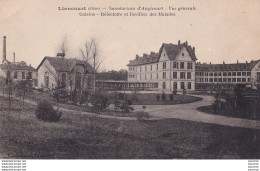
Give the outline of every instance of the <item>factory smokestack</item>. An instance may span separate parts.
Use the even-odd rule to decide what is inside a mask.
[[[3,53],[2,64],[6,59],[6,36],[3,36]]]
[[[15,52],[13,52],[13,62],[15,65]]]

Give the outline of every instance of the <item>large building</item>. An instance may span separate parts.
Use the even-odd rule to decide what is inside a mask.
[[[149,54],[143,54],[143,57],[136,55],[136,59],[130,61],[128,65],[127,65],[129,70],[128,75],[128,82],[135,82],[137,86],[139,83],[145,83],[147,87],[156,90],[160,90],[171,91],[175,89],[178,91],[182,91],[184,89],[191,91],[195,90],[195,64],[197,59],[195,53],[195,48],[188,45],[188,42],[182,43],[178,40],[178,44],[162,44],[161,48],[159,49],[159,53],[152,52],[148,55]]]
[[[163,44],[158,53],[152,52],[149,55],[144,53],[142,57],[136,55],[135,59],[130,61],[128,65],[128,86],[141,86],[141,89],[147,89],[169,91],[176,89],[178,91],[185,89],[188,91],[199,90],[215,90],[219,88],[226,89],[232,89],[239,84],[254,88],[260,88],[260,60],[242,63],[226,64],[208,64],[196,62],[195,48],[188,45],[187,42],[181,44],[179,40],[178,44]]]
[[[260,60],[256,60],[258,61],[254,61],[243,63],[239,63],[239,62],[232,64],[225,64],[223,61],[223,64],[205,64],[197,63],[196,66],[195,81],[196,89],[199,90],[212,90],[216,89],[220,87],[223,89],[232,89],[238,84],[242,84],[249,87],[255,88],[260,87]]]
[[[30,65],[27,65],[25,61],[17,62],[15,60],[15,53],[13,53],[13,61],[9,61],[6,57],[6,36],[4,36],[3,39],[3,49],[2,64],[0,64],[0,79],[4,79],[9,78],[13,80],[15,82],[28,79],[32,81],[32,85],[35,86],[37,86],[37,73],[35,69]]]
[[[88,89],[93,90],[94,86],[94,75],[93,73],[95,72],[93,68],[90,64],[86,62],[81,60],[77,60],[76,58],[69,58],[67,59],[63,57],[65,56],[59,56],[59,54],[58,53],[56,57],[44,57],[44,58],[41,62],[37,68],[38,76],[38,86],[46,89],[50,89],[54,88],[57,84],[59,81],[68,91],[75,90],[81,90],[84,85],[84,90]]]

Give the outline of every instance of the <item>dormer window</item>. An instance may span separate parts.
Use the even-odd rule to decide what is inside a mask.
[[[182,53],[182,56],[184,56],[184,53]]]

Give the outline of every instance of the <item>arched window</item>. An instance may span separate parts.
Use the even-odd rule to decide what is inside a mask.
[[[62,86],[65,87],[66,87],[66,73],[62,73]]]
[[[47,72],[45,72],[44,77],[44,84],[46,88],[49,88],[49,73]]]
[[[80,72],[76,72],[75,85],[76,89],[80,89],[81,87],[81,73]]]

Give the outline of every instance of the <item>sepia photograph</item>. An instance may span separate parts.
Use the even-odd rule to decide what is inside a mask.
[[[187,160],[202,159],[240,159],[257,161],[260,157],[260,25],[260,1],[256,0],[211,0],[184,1],[176,0],[133,0],[28,0],[24,1],[12,0],[6,1],[0,0],[0,122],[0,158],[2,162],[2,169],[10,169],[10,159],[17,159],[20,163],[19,171],[22,171],[22,160],[103,159],[183,159]]]

